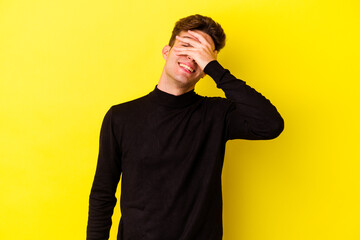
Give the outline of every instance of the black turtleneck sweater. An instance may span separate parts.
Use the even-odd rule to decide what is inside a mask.
[[[276,137],[282,132],[284,125],[283,119],[272,104],[264,97],[241,80],[237,79],[226,69],[225,70],[215,59],[205,67],[204,72],[211,76],[220,88],[225,92],[226,98],[198,96],[193,90],[179,96],[172,95],[155,88],[151,93],[138,99],[111,107],[104,118],[100,134],[99,154],[96,172],[90,195],[87,240],[103,240],[108,239],[113,209],[116,203],[115,192],[122,173],[120,206],[122,216],[119,224],[118,239],[125,240],[221,240],[223,235],[222,216],[222,200],[221,177],[226,141],[230,139],[271,139]]]

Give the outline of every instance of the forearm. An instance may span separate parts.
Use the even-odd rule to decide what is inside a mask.
[[[90,194],[89,206],[89,210],[87,230],[87,240],[107,240],[109,237],[109,233],[112,223],[111,216],[112,218],[113,210],[117,200],[114,194],[105,193],[94,184]]]

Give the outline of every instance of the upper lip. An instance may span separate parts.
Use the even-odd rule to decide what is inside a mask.
[[[194,70],[195,70],[195,66],[189,63],[185,62],[179,62],[180,65],[180,63],[186,65]]]

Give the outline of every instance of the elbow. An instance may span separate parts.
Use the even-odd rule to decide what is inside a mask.
[[[277,138],[282,132],[284,128],[284,121],[282,117],[278,114],[276,117],[274,116],[270,118],[264,119],[260,122],[258,123],[257,127],[253,129],[253,135],[256,136],[254,139],[263,140],[269,140]]]
[[[277,117],[272,119],[272,120],[267,123],[267,134],[266,139],[274,139],[276,138],[283,132],[284,128],[284,122],[283,118],[279,115]]]

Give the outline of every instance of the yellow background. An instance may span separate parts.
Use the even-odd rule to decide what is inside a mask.
[[[219,63],[270,99],[285,119],[285,129],[278,139],[267,141],[236,140],[228,142],[223,172],[224,222],[224,240],[305,240],[360,239],[360,220],[359,107],[360,53],[359,49],[360,3],[356,0],[243,0],[223,1],[213,0],[153,1],[17,0],[1,0],[0,5],[0,132],[1,136],[0,153],[0,239],[53,239],[85,239],[89,194],[96,166],[100,125],[109,106],[142,96],[153,90],[160,76],[164,62],[160,50],[167,43],[176,20],[195,13],[210,16],[221,24],[227,35],[227,44],[219,55]],[[215,85],[211,78],[207,77],[196,86],[197,93],[209,96],[224,95]],[[110,239],[115,239],[120,212],[117,204]]]

